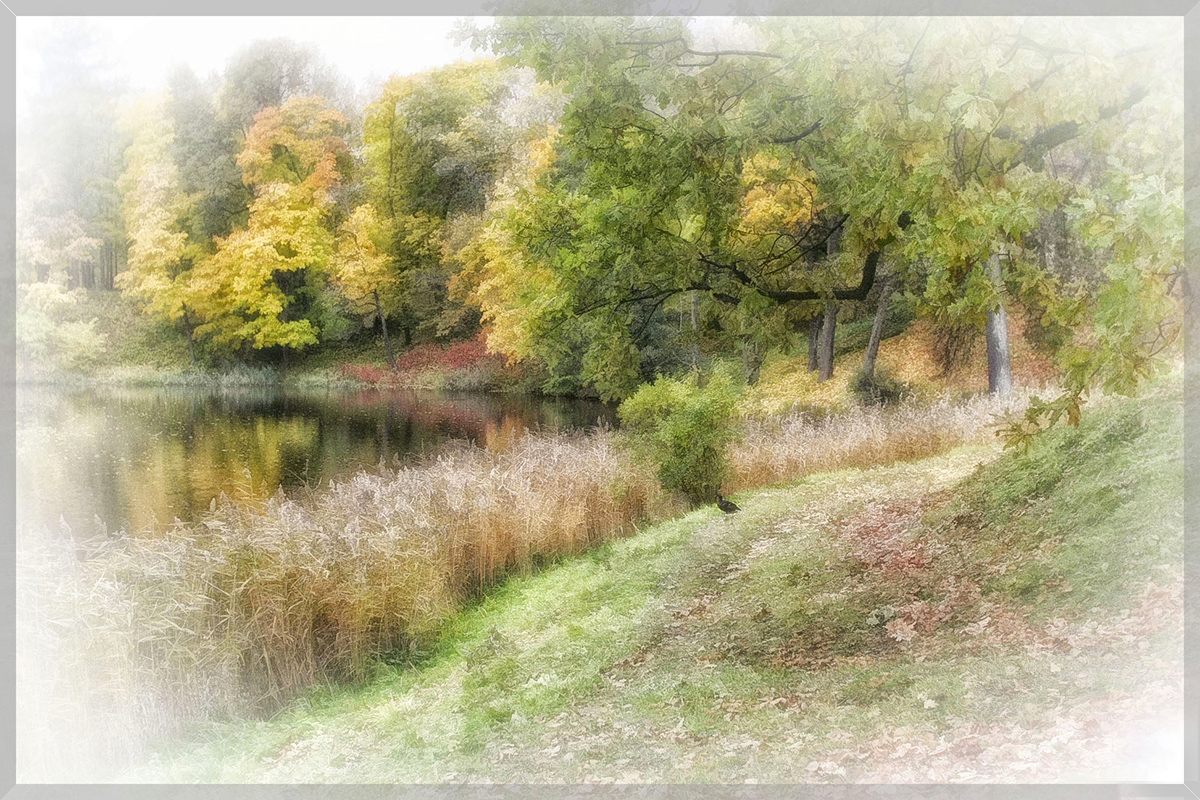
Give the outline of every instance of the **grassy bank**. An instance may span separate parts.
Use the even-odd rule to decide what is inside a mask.
[[[25,740],[51,764],[60,748],[106,761],[128,759],[150,738],[176,731],[189,720],[221,719],[252,710],[269,711],[312,684],[365,680],[387,659],[403,659],[421,648],[463,603],[497,579],[630,532],[634,525],[678,512],[677,502],[660,496],[654,477],[617,446],[617,434],[602,431],[586,436],[527,436],[499,455],[465,448],[412,468],[368,474],[255,509],[229,503],[215,509],[200,525],[179,525],[157,538],[118,536],[82,553],[55,532],[24,531],[21,548],[22,594],[29,676],[37,673],[37,661],[55,663],[55,671],[34,681],[41,689],[23,700],[30,715],[56,724]],[[732,487],[798,479],[815,471],[886,464],[970,442],[989,442],[995,404],[977,401],[862,410],[820,419],[799,415],[772,425],[757,422],[732,449]],[[82,745],[61,731],[88,732]]]
[[[319,347],[290,355],[285,363],[270,363],[263,358],[249,364],[230,357],[207,358],[202,344],[197,345],[197,363],[192,363],[185,338],[178,329],[143,314],[134,302],[116,292],[75,290],[71,293],[72,303],[58,312],[61,323],[92,325],[86,354],[50,354],[40,359],[19,359],[17,375],[22,382],[59,385],[190,386],[205,388],[282,385],[309,388],[395,388],[452,391],[536,391],[540,381],[504,364],[504,359],[488,353],[481,339],[444,345],[424,343],[399,354],[396,371],[388,367],[382,342],[366,332],[344,341],[325,342]]]
[[[1140,402],[1120,401],[1092,411],[1078,430],[1055,430],[1023,455],[972,445],[917,462],[816,474],[790,487],[739,494],[743,513],[727,518],[709,507],[614,541],[538,574],[514,578],[455,619],[419,663],[388,666],[367,686],[315,690],[270,720],[212,726],[158,752],[123,779],[180,781],[393,782],[454,781],[1040,781],[1165,779],[1146,758],[1165,755],[1153,738],[1179,722],[1182,646],[1182,521],[1181,392],[1174,382]]]
[[[147,740],[204,724],[212,744],[166,752],[137,777],[230,780],[622,779],[705,780],[736,776],[800,780],[871,773],[880,763],[825,758],[832,752],[859,752],[897,725],[927,744],[947,732],[1044,721],[1041,709],[1137,688],[1095,667],[1148,613],[1172,646],[1180,543],[1179,393],[1176,382],[1161,385],[1141,409],[1129,401],[1091,410],[1080,430],[1054,431],[1026,456],[997,456],[986,406],[950,425],[948,407],[874,424],[853,413],[808,426],[765,428],[745,439],[761,457],[776,434],[778,451],[829,452],[823,459],[792,462],[795,473],[742,471],[738,484],[809,477],[793,487],[738,495],[745,512],[726,518],[707,508],[615,540],[657,505],[650,479],[624,461],[606,437],[531,438],[502,457],[463,452],[418,469],[357,478],[307,498],[275,502],[262,513],[223,507],[202,525],[151,541],[120,539],[89,560],[24,560],[21,585],[42,585],[41,605],[22,605],[22,653],[45,646],[51,672],[24,658],[22,712],[84,734],[84,739],[22,736],[22,779],[54,773],[67,751],[82,777],[99,764],[136,756]],[[314,682],[342,688],[311,691],[269,722],[220,722],[256,706],[269,709]],[[913,448],[919,430],[935,432],[946,454],[913,463],[936,448]],[[587,546],[586,554],[532,575],[526,568]],[[504,573],[509,579],[457,617],[476,590]],[[54,542],[41,537],[21,551],[44,556]]]
[[[75,303],[62,312],[64,323],[94,322],[95,344],[89,358],[68,368],[47,359],[44,363],[22,362],[17,375],[22,381],[54,384],[205,387],[286,385],[307,388],[363,388],[540,393],[547,377],[531,368],[506,364],[504,358],[487,352],[484,336],[449,344],[423,343],[397,352],[397,369],[389,369],[381,340],[364,332],[345,341],[323,342],[320,347],[289,355],[288,363],[242,363],[225,356],[223,363],[205,365],[203,347],[199,347],[200,366],[190,362],[187,345],[180,331],[144,315],[132,301],[114,292],[75,290]],[[749,389],[740,407],[749,416],[768,417],[806,409],[847,411],[856,404],[851,385],[862,360],[873,318],[866,317],[837,326],[835,345],[834,378],[822,383],[807,368],[806,353],[773,351],[766,358],[758,383]],[[964,396],[987,391],[985,350],[977,343],[953,370],[943,374],[938,366],[937,331],[927,320],[915,320],[897,303],[887,317],[878,358],[879,371],[926,401],[948,393]],[[1024,317],[1014,308],[1010,328],[1014,378],[1018,386],[1038,387],[1055,379],[1055,370],[1047,357],[1035,349],[1024,336]]]

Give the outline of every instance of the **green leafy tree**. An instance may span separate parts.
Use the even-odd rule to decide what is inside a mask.
[[[349,95],[349,87],[336,70],[322,58],[315,45],[298,43],[286,38],[276,38],[256,41],[241,50],[231,58],[225,70],[223,83],[217,97],[217,105],[223,122],[247,137],[258,113],[265,109],[281,107],[291,99],[315,95],[325,98],[328,103],[344,114],[350,109],[344,99]]]
[[[626,394],[645,367],[646,334],[674,298],[694,291],[727,308],[715,318],[745,337],[747,327],[776,322],[782,308],[811,319],[814,307],[864,300],[875,284],[881,258],[892,247],[894,276],[929,316],[986,328],[993,343],[993,389],[1002,391],[1004,305],[1033,286],[1055,315],[1081,322],[1077,309],[1101,309],[1099,285],[1058,293],[1026,245],[1040,216],[1079,191],[1047,168],[1060,146],[1085,140],[1092,158],[1107,161],[1130,124],[1174,91],[1149,73],[1159,49],[1138,50],[1145,29],[1127,34],[1080,21],[779,19],[757,25],[754,44],[734,49],[697,45],[682,20],[504,18],[479,37],[493,48],[563,86],[569,96],[551,166],[540,180],[533,206],[510,228],[518,247],[552,274],[567,302],[541,304],[526,325],[545,351],[564,351],[583,343],[582,377],[610,394]],[[806,211],[797,205],[756,235],[746,221],[747,198],[756,190],[746,167],[772,155],[812,188]],[[1162,298],[1166,273],[1160,271],[1145,290]],[[1110,180],[1087,183],[1089,193],[1116,191]],[[1115,354],[1088,363],[1133,364]],[[1127,296],[1108,274],[1101,283]],[[1172,303],[1148,304],[1159,315]]]
[[[405,345],[417,338],[457,338],[477,330],[478,314],[448,289],[455,281],[460,262],[456,255],[478,222],[497,179],[509,168],[522,143],[536,136],[557,113],[559,104],[553,93],[536,87],[530,70],[505,69],[487,60],[449,66],[417,75],[392,78],[384,84],[378,97],[366,109],[363,129],[366,194],[388,231],[387,253],[391,267],[402,279],[398,305],[389,313],[402,329]]]
[[[18,289],[15,318],[17,354],[24,374],[29,375],[35,366],[42,368],[51,367],[78,369],[94,366],[100,362],[105,353],[105,336],[95,329],[96,319],[82,320],[75,318],[81,290],[68,291],[60,283],[52,281],[41,281],[22,285]]]
[[[214,238],[229,236],[234,228],[246,225],[249,205],[253,198],[251,191],[242,181],[242,173],[237,163],[238,141],[243,136],[241,126],[230,122],[219,112],[214,82],[202,83],[188,67],[179,67],[168,76],[169,101],[168,110],[174,134],[170,151],[177,168],[180,188],[189,198],[183,224],[191,244],[206,255],[215,250]]]

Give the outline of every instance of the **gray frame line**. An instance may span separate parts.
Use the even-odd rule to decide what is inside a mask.
[[[16,19],[21,16],[330,15],[330,6],[322,0],[210,0],[201,8],[176,6],[172,14],[157,0],[0,0],[9,15],[0,14],[0,43],[7,44],[10,57],[0,58],[0,217],[0,287],[0,529],[4,538],[0,568],[7,588],[0,596],[0,686],[0,792],[11,798],[111,800],[229,798],[419,798],[433,800],[584,797],[589,798],[783,798],[915,798],[981,800],[996,798],[1055,798],[1059,800],[1147,797],[1200,797],[1200,684],[1185,675],[1185,772],[1183,784],[801,785],[724,786],[720,785],[554,786],[503,785],[485,786],[380,786],[190,785],[156,786],[15,784],[15,271],[15,107]],[[764,14],[789,15],[949,15],[1178,16],[1185,29],[1185,94],[1186,256],[1191,287],[1200,287],[1200,121],[1200,80],[1193,75],[1200,60],[1200,11],[1195,0],[1014,0],[1001,3],[971,0],[691,0],[685,10],[694,15]],[[344,0],[336,6],[337,15],[484,16],[524,13],[607,14],[612,8],[601,0],[577,0],[567,8],[563,2],[493,2],[489,0],[442,0],[435,7],[421,0]],[[1200,315],[1189,308],[1185,333],[1185,575],[1200,573],[1200,549],[1188,533],[1200,528],[1200,506],[1188,488],[1200,485]],[[1185,585],[1185,663],[1196,664],[1200,593],[1193,579]]]

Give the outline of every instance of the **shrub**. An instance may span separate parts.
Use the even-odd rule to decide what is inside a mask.
[[[78,320],[70,317],[85,295],[82,291],[69,292],[58,284],[41,282],[20,286],[16,311],[16,338],[17,352],[26,367],[36,364],[58,369],[85,370],[101,362],[105,354],[105,337],[96,331],[96,319]]]
[[[911,395],[911,391],[907,384],[893,379],[889,373],[881,367],[877,367],[872,374],[868,374],[865,370],[860,368],[850,382],[850,390],[854,397],[863,405],[881,405],[894,404],[906,396]]]
[[[374,385],[380,382],[384,374],[382,370],[376,366],[364,364],[350,364],[342,363],[338,369],[338,376],[343,379],[353,380],[361,383]]]
[[[681,492],[696,504],[713,499],[728,473],[727,445],[733,440],[737,396],[734,382],[723,374],[711,376],[704,387],[698,387],[694,379],[677,380],[661,377],[652,384],[644,385],[621,405],[619,415],[629,434],[636,450],[655,465],[660,484],[668,491]]]

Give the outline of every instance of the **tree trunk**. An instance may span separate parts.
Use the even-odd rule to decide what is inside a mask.
[[[868,378],[873,377],[880,342],[885,322],[888,307],[893,287],[893,282],[891,278],[886,278],[881,286],[877,309],[867,348],[864,356],[863,369],[864,375]]]
[[[822,324],[822,314],[814,314],[810,319],[808,323],[808,371],[816,371],[818,368],[818,353],[819,341]]]
[[[754,386],[758,381],[763,358],[756,342],[750,336],[742,336],[742,363],[744,380],[747,385]]]
[[[693,370],[699,370],[699,308],[698,291],[692,290],[690,294],[690,307],[691,327],[693,340],[692,345],[692,366]]]
[[[831,378],[833,374],[834,346],[834,338],[838,308],[836,303],[830,302],[826,306],[821,332],[818,351],[818,384]]]
[[[988,364],[989,393],[1003,397],[1010,396],[1012,389],[1011,367],[1006,315],[1002,300],[994,310],[987,312],[986,321],[986,340]],[[999,255],[991,255],[988,264],[989,275],[999,292],[1002,287],[1001,261]]]
[[[183,320],[185,328],[190,364],[196,366],[196,359],[194,347],[193,324],[185,307]]]
[[[376,306],[377,315],[381,325],[382,335],[387,360],[390,367],[393,371],[396,370],[397,364],[391,346],[385,318],[382,311],[380,299],[377,291],[373,293]]]
[[[833,376],[834,338],[838,305],[831,299],[826,305],[820,335],[817,357],[818,383],[824,382]],[[839,227],[826,240],[826,256],[832,260],[839,250],[840,240],[842,231]]]

